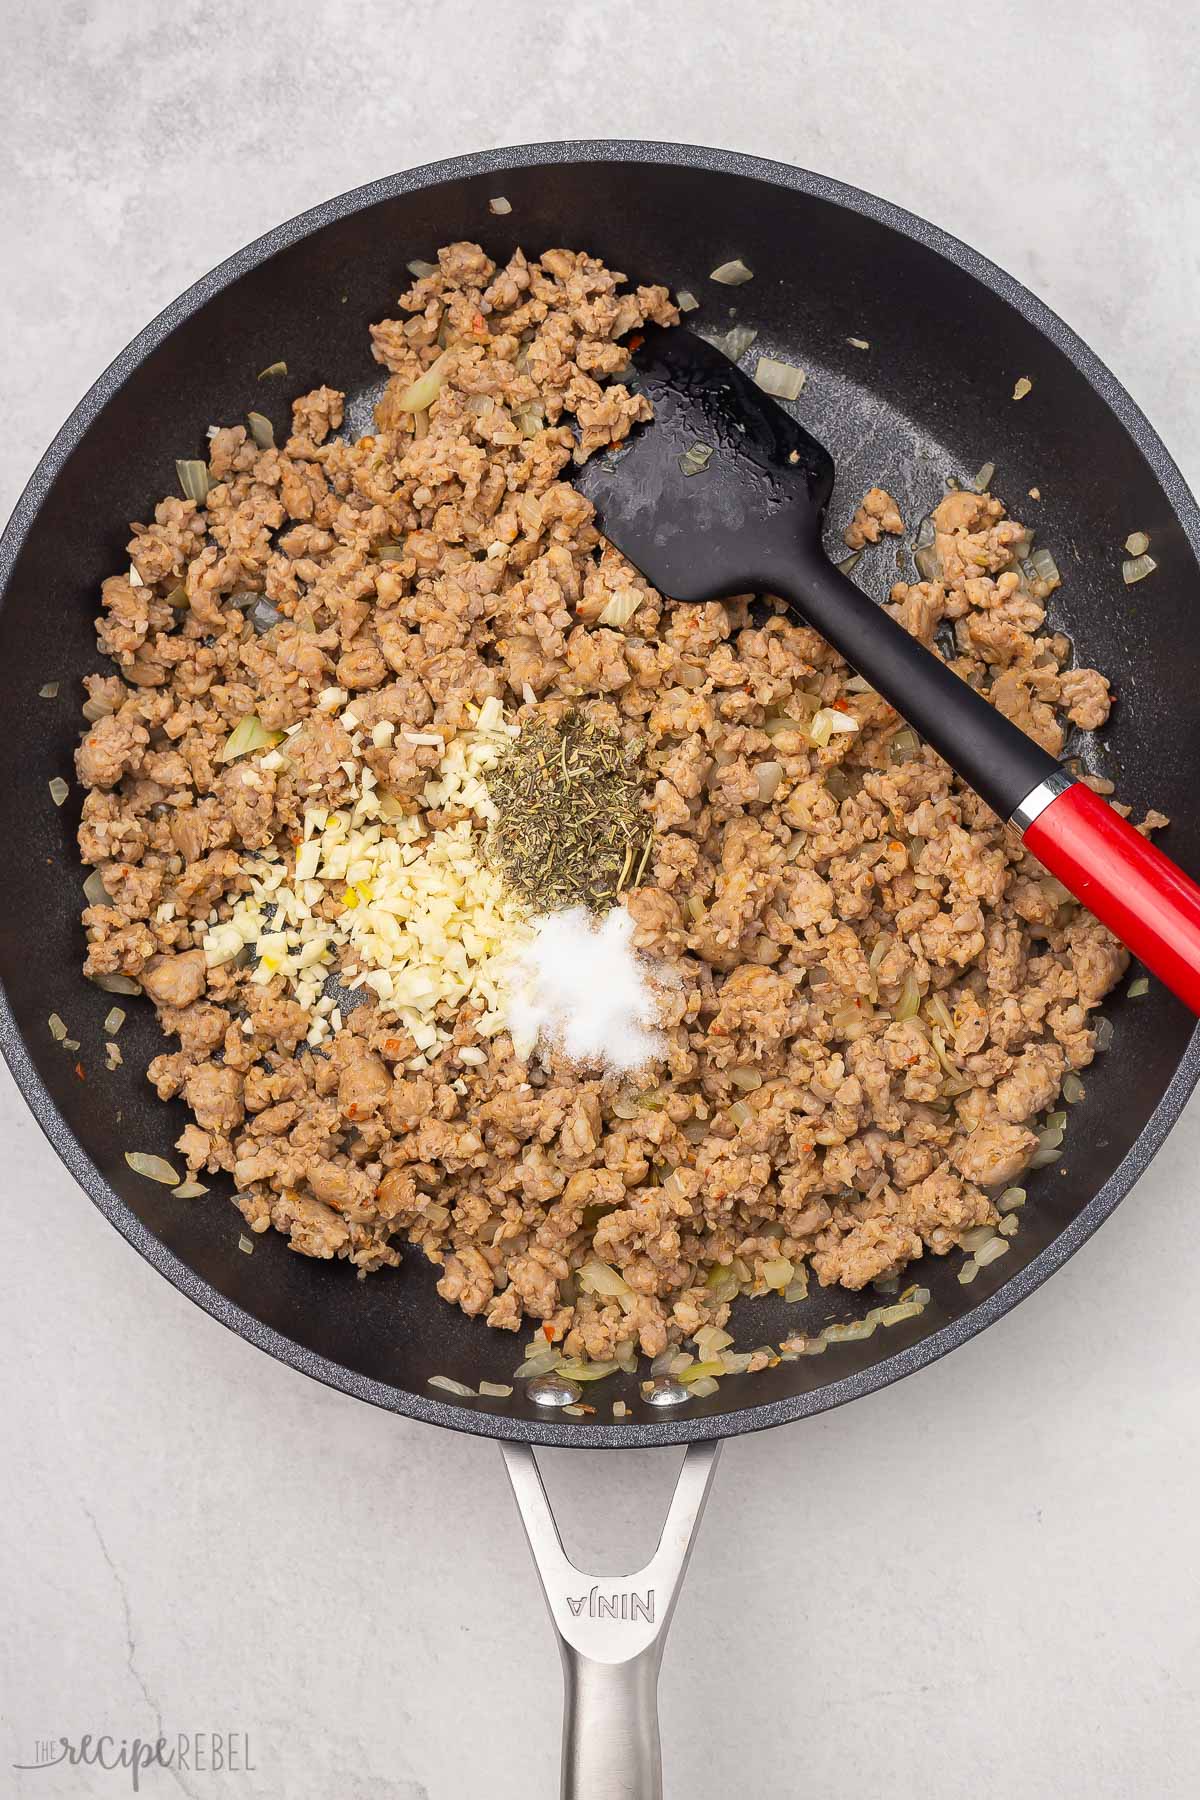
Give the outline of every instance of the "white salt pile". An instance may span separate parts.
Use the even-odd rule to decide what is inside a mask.
[[[653,983],[654,967],[632,947],[633,921],[624,906],[616,906],[597,922],[584,906],[558,912],[532,921],[533,939],[515,956],[509,980],[507,1018],[516,1052],[524,1061],[539,1044],[580,1065],[599,1066],[609,1073],[630,1073],[665,1055],[663,1036],[653,1029],[659,1016]]]

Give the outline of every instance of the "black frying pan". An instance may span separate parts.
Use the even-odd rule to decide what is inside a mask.
[[[394,176],[323,205],[261,238],[190,289],[143,332],[96,383],[43,458],[0,543],[0,666],[6,730],[0,736],[0,807],[8,865],[0,903],[0,1045],[33,1111],[69,1168],[114,1225],[177,1287],[247,1339],[326,1383],[412,1417],[526,1445],[632,1446],[701,1443],[806,1416],[882,1386],[957,1346],[1033,1290],[1108,1216],[1156,1151],[1200,1072],[1194,1020],[1162,990],[1110,1002],[1115,1044],[1092,1068],[1067,1141],[1065,1165],[1038,1172],[1010,1255],[963,1288],[952,1259],[921,1264],[933,1300],[920,1319],[753,1376],[725,1379],[718,1394],[669,1412],[647,1406],[633,1381],[608,1383],[594,1420],[544,1412],[525,1395],[450,1404],[426,1385],[431,1374],[507,1381],[520,1345],[442,1303],[418,1257],[360,1284],[349,1267],[295,1257],[276,1233],[239,1252],[240,1219],[216,1185],[206,1202],[179,1202],[126,1169],[126,1149],[168,1151],[186,1115],[155,1100],[141,1073],[161,1042],[150,1007],[131,1005],[120,1071],[103,1069],[101,1022],[112,1000],[83,981],[77,789],[59,812],[48,801],[47,779],[72,775],[80,677],[97,663],[92,624],[100,581],[123,564],[127,524],[174,487],[175,457],[201,454],[206,426],[265,408],[284,424],[290,397],[325,381],[348,392],[348,429],[364,430],[383,376],[368,354],[367,324],[391,313],[407,259],[466,236],[502,260],[516,247],[584,246],[634,278],[690,287],[704,302],[693,323],[755,325],[759,347],[809,370],[799,412],[838,463],[830,542],[867,485],[888,485],[911,523],[944,492],[944,476],[995,462],[995,488],[1056,552],[1066,580],[1052,614],[1086,661],[1112,675],[1121,700],[1101,742],[1083,752],[1137,809],[1155,805],[1174,819],[1163,845],[1185,869],[1200,870],[1200,737],[1194,726],[1200,655],[1200,512],[1159,439],[1120,385],[1066,326],[1008,276],[953,239],[889,204],[804,171],[715,150],[639,143],[568,143],[485,153]],[[655,1754],[648,1702],[667,1604],[682,1563],[666,1537],[656,1596],[623,1581],[570,1594],[571,1575],[546,1573],[554,1551],[531,1463],[511,1463],[560,1628],[578,1637],[568,1684],[588,1743],[620,1741],[620,1765],[577,1769],[589,1793],[649,1792]],[[743,1300],[734,1328],[748,1344],[857,1317],[876,1299],[832,1290],[799,1305]],[[1126,591],[1120,577],[1121,542],[1134,528],[1150,533],[1158,569],[1148,586]],[[590,1727],[588,1707],[614,1700],[642,1706],[641,1734]],[[863,560],[855,578],[882,598],[897,569],[889,548]],[[730,290],[708,282],[707,271],[737,255],[756,271],[753,284]],[[82,1081],[46,1027],[53,1010],[82,1043]],[[712,1456],[694,1460],[679,1505],[697,1515]],[[256,371],[285,358],[286,382],[255,384]],[[627,1420],[607,1417],[611,1397],[628,1401]],[[1009,398],[1020,375],[1034,383],[1020,404]],[[37,697],[46,680],[62,683],[57,702]],[[504,217],[487,208],[497,193],[512,203]]]

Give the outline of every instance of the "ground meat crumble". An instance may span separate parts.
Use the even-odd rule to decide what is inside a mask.
[[[632,1341],[649,1354],[729,1313],[714,1273],[740,1260],[753,1286],[773,1258],[808,1263],[821,1283],[860,1288],[996,1219],[993,1195],[1022,1172],[1038,1142],[1030,1123],[1094,1055],[1092,1012],[1126,967],[1125,950],[1032,861],[1001,822],[899,719],[777,602],[670,606],[602,539],[569,476],[572,461],[625,437],[646,406],[621,383],[629,331],[677,318],[664,288],[636,288],[589,257],[558,248],[498,269],[476,244],[452,244],[372,333],[374,357],[390,372],[372,436],[341,438],[342,396],[325,387],[294,402],[292,435],[264,451],[237,425],[211,437],[207,500],[166,499],[132,532],[131,571],[103,583],[98,643],[119,671],[88,678],[90,727],[78,751],[84,861],[100,869],[110,902],[86,908],[87,973],[139,980],[176,1044],[148,1072],[160,1096],[182,1096],[194,1116],[177,1144],[191,1172],[228,1171],[249,1229],[284,1231],[297,1252],[377,1270],[412,1243],[441,1268],[441,1295],[500,1329],[532,1318],[571,1353],[603,1356]],[[479,1047],[467,1011],[429,1070],[413,1069],[413,1043],[360,1005],[323,1056],[307,1048],[304,1010],[233,962],[209,969],[200,942],[238,893],[240,853],[296,841],[304,806],[344,798],[346,735],[316,704],[333,683],[353,692],[361,719],[454,737],[483,699],[498,695],[519,721],[537,704],[579,704],[641,746],[655,848],[642,885],[627,898],[638,945],[672,967],[665,1065],[638,1088],[517,1061],[506,1034]],[[1028,536],[989,495],[951,492],[933,513],[937,578],[893,587],[891,612],[1040,743],[1061,752],[1066,720],[1092,730],[1108,717],[1108,684],[1095,670],[1065,667],[1069,645],[1046,626],[1047,585],[1021,572]],[[231,728],[252,711],[271,732],[301,724],[281,767],[248,782],[219,756]],[[406,743],[371,752],[380,786],[416,806],[432,760]],[[844,535],[857,548],[904,529],[892,496],[872,488]],[[575,1272],[591,1257],[618,1269],[631,1291],[625,1305],[581,1289]],[[818,749],[802,727],[821,706],[857,723]],[[413,414],[405,390],[439,359],[443,384],[431,408]],[[612,595],[634,589],[642,600],[624,632],[596,623]],[[263,636],[247,621],[247,596],[266,598],[280,618]],[[771,799],[759,798],[762,762],[782,770]]]

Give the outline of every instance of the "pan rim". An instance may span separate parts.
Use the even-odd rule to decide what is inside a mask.
[[[911,1346],[812,1392],[701,1416],[602,1424],[521,1418],[454,1405],[359,1374],[308,1349],[227,1299],[144,1226],[96,1166],[50,1095],[29,1054],[0,979],[0,1050],[27,1105],[65,1166],[106,1219],[173,1286],[241,1338],[324,1385],[401,1415],[480,1436],[558,1448],[663,1447],[741,1435],[814,1415],[881,1389],[939,1359],[1001,1318],[1066,1262],[1107,1218],[1150,1164],[1200,1076],[1200,1024],[1195,1028],[1147,1124],[1113,1174],[1050,1245],[967,1313]],[[810,170],[726,149],[651,140],[580,139],[502,147],[445,159],[385,176],[324,201],[262,234],[198,279],[141,330],[93,383],[52,440],[18,499],[0,542],[0,607],[20,550],[65,462],[126,379],[176,328],[216,295],[266,260],[329,225],[389,198],[473,176],[566,163],[655,164],[736,176],[803,193],[872,220],[932,250],[1012,306],[1068,359],[1124,427],[1157,479],[1194,553],[1200,558],[1200,509],[1164,443],[1122,384],[1067,324],[1012,276],[952,235],[892,202]]]

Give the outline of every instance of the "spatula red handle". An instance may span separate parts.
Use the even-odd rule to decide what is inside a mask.
[[[1061,882],[1191,1009],[1200,1014],[1200,887],[1084,783],[1073,782],[1044,803],[1023,830],[1023,842],[1042,865]]]

